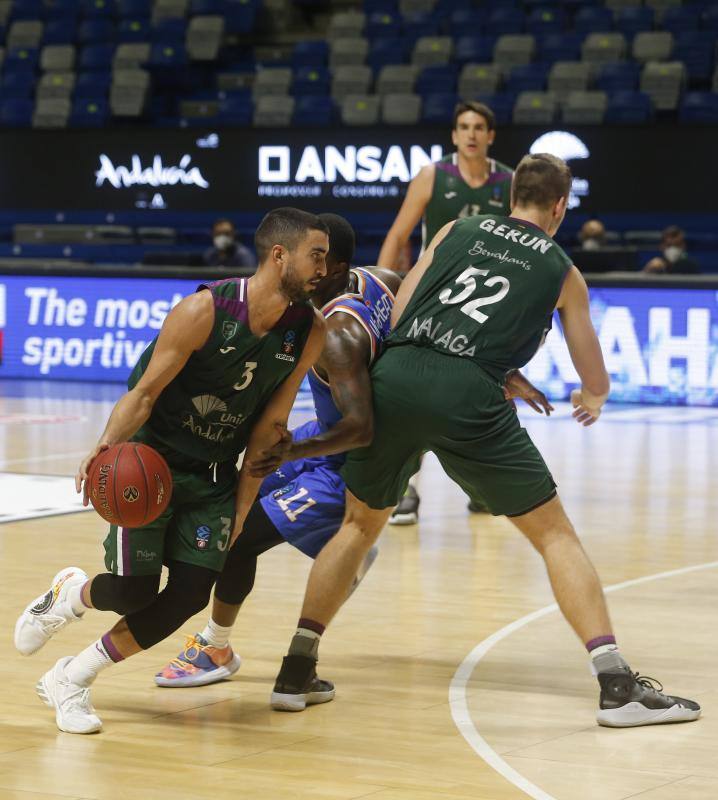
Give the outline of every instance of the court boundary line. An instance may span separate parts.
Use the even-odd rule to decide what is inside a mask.
[[[534,800],[558,800],[553,796],[534,784],[507,763],[488,743],[480,733],[469,711],[466,693],[468,681],[481,660],[496,644],[532,622],[559,610],[557,603],[553,603],[526,615],[503,627],[476,645],[467,655],[457,669],[451,681],[449,689],[449,702],[452,718],[457,728],[465,740],[481,759],[510,783]],[[604,593],[611,593],[623,589],[662,579],[718,567],[718,561],[712,561],[644,576],[604,587]]]

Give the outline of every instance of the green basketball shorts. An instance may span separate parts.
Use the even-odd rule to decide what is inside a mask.
[[[472,361],[411,345],[390,347],[372,369],[374,416],[374,439],[370,446],[350,451],[342,471],[348,489],[371,508],[382,509],[395,505],[403,495],[410,477],[419,469],[422,453],[433,451],[448,475],[476,502],[483,502],[494,515],[516,516],[528,512],[555,495],[555,483],[543,459],[519,420],[512,404],[504,399],[502,388]]]
[[[115,575],[149,575],[161,573],[163,563],[173,560],[196,565],[220,572],[223,567],[234,522],[237,484],[237,470],[232,464],[224,464],[218,469],[216,483],[211,469],[190,472],[172,468],[173,491],[169,506],[159,518],[144,527],[131,529],[112,526],[104,542],[106,568]]]

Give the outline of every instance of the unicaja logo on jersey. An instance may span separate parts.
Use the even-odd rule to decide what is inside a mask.
[[[532,144],[529,150],[530,154],[541,153],[548,153],[558,157],[567,162],[588,159],[590,155],[590,151],[583,141],[574,134],[567,131],[556,130],[543,134]],[[582,197],[587,197],[589,193],[589,181],[584,178],[574,177],[568,203],[568,209],[579,207]]]

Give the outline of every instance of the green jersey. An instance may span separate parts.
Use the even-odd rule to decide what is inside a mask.
[[[430,348],[446,355],[472,360],[492,377],[501,380],[506,371],[523,366],[537,350],[551,326],[552,315],[572,261],[549,236],[531,223],[510,217],[491,215],[481,215],[457,221],[433,253],[433,262],[422,277],[396,327],[386,343],[388,347],[409,344]]]
[[[290,304],[275,326],[260,339],[249,329],[249,309],[247,299],[247,279],[232,278],[201,286],[197,289],[211,291],[214,300],[215,318],[210,336],[202,348],[192,354],[183,368],[161,393],[148,420],[134,437],[158,449],[173,467],[193,469],[228,461],[233,463],[246,447],[253,425],[276,389],[293,370],[300,358],[313,324],[314,312],[309,303]],[[147,367],[156,343],[156,338],[144,352],[128,380],[129,389],[134,387]]]
[[[510,214],[510,194],[513,172],[511,168],[493,159],[488,159],[489,173],[487,181],[479,188],[472,188],[464,180],[459,171],[457,154],[453,153],[435,163],[434,182],[431,199],[426,207],[423,224],[423,241],[422,250],[426,248],[438,231],[446,224],[454,220],[484,214]]]

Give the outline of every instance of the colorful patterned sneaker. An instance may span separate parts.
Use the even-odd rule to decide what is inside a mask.
[[[102,724],[90,702],[89,687],[81,686],[70,682],[65,672],[66,666],[72,661],[72,657],[65,657],[58,660],[53,668],[43,675],[36,685],[36,692],[46,705],[55,710],[57,727],[62,731],[79,734],[88,734],[100,731]]]
[[[664,694],[662,685],[654,679],[632,672],[628,666],[621,670],[598,673],[598,679],[601,687],[600,708],[597,714],[597,720],[600,725],[611,727],[630,727],[656,724],[692,721],[698,719],[702,710],[697,702]]]
[[[207,685],[218,682],[233,675],[240,668],[241,658],[234,653],[230,645],[220,649],[209,645],[199,633],[194,636],[187,636],[183,651],[166,665],[162,671],[155,675],[155,684],[161,687],[187,687]]]
[[[335,692],[333,683],[319,679],[316,674],[316,660],[308,656],[296,655],[289,655],[284,657],[281,669],[276,681],[271,697],[271,706],[274,710],[295,712],[304,710],[309,705],[324,703],[334,700]]]
[[[14,636],[15,647],[22,655],[31,655],[42,647],[57,632],[68,624],[83,618],[74,613],[67,599],[68,591],[72,587],[84,584],[89,579],[84,571],[76,567],[68,567],[59,572],[54,578],[50,589],[29,604],[16,622]]]

